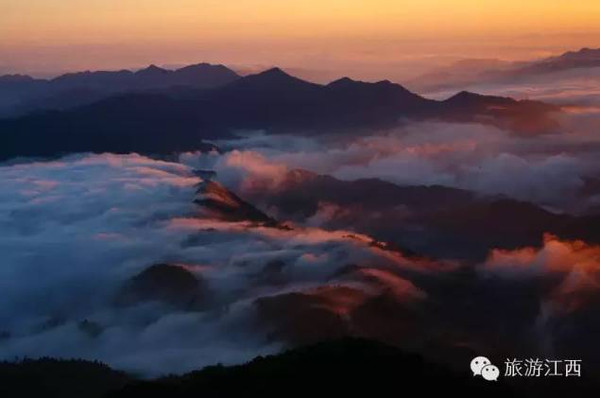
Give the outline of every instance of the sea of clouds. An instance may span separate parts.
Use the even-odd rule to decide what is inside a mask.
[[[3,299],[0,303],[0,359],[47,356],[101,360],[115,367],[147,376],[184,372],[217,363],[240,363],[262,354],[277,352],[287,345],[285,340],[273,339],[257,313],[256,300],[296,292],[308,292],[334,284],[360,290],[358,305],[376,291],[394,291],[414,304],[420,318],[429,319],[428,301],[452,303],[445,277],[451,285],[462,278],[454,266],[429,264],[375,247],[369,237],[343,231],[326,231],[313,226],[312,221],[282,229],[209,218],[193,202],[200,179],[194,169],[216,169],[218,180],[244,197],[256,189],[277,189],[286,171],[299,167],[348,179],[360,177],[377,177],[401,184],[443,184],[562,204],[559,193],[575,189],[595,164],[575,151],[558,155],[535,150],[540,141],[517,144],[500,131],[476,125],[452,125],[427,123],[379,136],[353,138],[342,143],[284,136],[273,140],[259,134],[248,135],[232,151],[182,154],[179,162],[157,160],[138,155],[80,154],[49,161],[0,165],[0,247],[3,253],[0,281]],[[545,346],[553,347],[556,319],[568,319],[574,311],[590,311],[589,300],[595,300],[600,264],[598,247],[548,237],[544,247],[510,251],[491,251],[488,260],[477,267],[478,282],[488,287],[480,305],[506,306],[506,283],[526,286],[549,285],[548,289],[537,293],[542,307],[529,313],[526,306],[499,317],[497,322],[523,322],[524,333],[531,332]],[[114,297],[130,277],[156,263],[178,264],[191,272],[208,286],[209,305],[202,311],[187,311],[152,301],[124,308],[114,305]],[[362,267],[359,281],[335,280],[335,275],[351,264]],[[264,274],[275,260],[285,265],[275,284]],[[99,326],[102,333],[92,336],[81,327],[85,320]],[[454,314],[457,328],[470,322],[460,310]],[[337,300],[338,291],[310,293],[306,298],[331,294]],[[490,178],[494,183],[476,184]]]
[[[502,325],[512,325],[515,345],[527,341],[551,353],[559,347],[571,349],[591,342],[600,285],[600,249],[592,244],[547,236],[541,246],[504,251],[491,249],[487,260],[473,269],[438,264],[432,269],[413,259],[374,247],[368,236],[318,229],[316,219],[281,229],[221,220],[204,216],[193,202],[200,181],[194,169],[215,169],[218,181],[244,198],[256,191],[278,190],[289,170],[302,169],[343,179],[378,178],[400,185],[440,185],[472,190],[483,195],[503,195],[541,205],[553,211],[581,214],[600,208],[600,192],[589,189],[589,184],[600,176],[600,122],[596,91],[589,89],[587,77],[567,75],[556,93],[550,90],[548,81],[539,81],[533,90],[521,85],[523,92],[568,105],[560,133],[524,137],[487,125],[426,122],[412,123],[390,131],[343,136],[266,135],[260,132],[240,133],[238,140],[217,142],[224,152],[180,154],[178,161],[163,161],[139,155],[77,154],[54,160],[0,164],[0,292],[0,359],[47,356],[101,360],[112,366],[148,376],[190,370],[217,363],[240,363],[257,355],[281,351],[286,343],[270,337],[256,315],[255,300],[330,285],[332,277],[350,264],[363,267],[362,275],[377,282],[366,287],[353,280],[351,288],[409,291],[420,319],[428,320],[418,332],[453,328],[456,336],[485,340],[484,334],[501,332]],[[114,305],[114,296],[128,279],[155,263],[179,264],[207,284],[210,301],[205,311],[184,311],[154,301],[124,308]],[[285,265],[277,285],[264,277],[268,264],[278,260]],[[442,311],[453,318],[451,326],[427,314],[436,303],[446,303]],[[80,327],[85,320],[101,327],[101,333],[92,337]],[[481,320],[483,328],[470,331],[471,316]],[[447,294],[459,288],[463,295]],[[464,306],[469,305],[472,312],[464,314]],[[532,340],[516,338],[531,334]],[[515,88],[505,87],[513,95]]]
[[[0,359],[46,356],[100,360],[118,368],[150,376],[167,372],[184,372],[217,363],[240,363],[257,355],[278,351],[282,346],[280,342],[269,340],[255,323],[253,301],[258,297],[319,285],[340,267],[351,262],[369,262],[378,257],[390,262],[370,247],[368,239],[341,231],[325,231],[314,228],[278,229],[254,226],[244,222],[227,222],[202,217],[193,201],[200,178],[195,175],[192,168],[183,164],[156,160],[137,155],[81,154],[50,161],[0,165],[0,219],[2,262],[0,269],[0,288],[3,297],[0,303]],[[155,263],[180,264],[206,283],[210,292],[209,307],[201,312],[180,310],[155,302],[125,308],[114,305],[114,298],[126,280]],[[285,285],[274,287],[260,278],[265,265],[274,260],[285,262]],[[102,328],[99,336],[91,336],[80,327],[86,320]],[[398,258],[395,263],[409,263]]]
[[[258,132],[241,134],[240,140],[219,143],[225,148],[234,149],[223,154],[182,154],[179,161],[196,167],[214,169],[226,185],[241,192],[252,185],[248,178],[266,181],[276,185],[288,170],[303,169],[345,180],[365,178],[378,178],[400,185],[438,185],[466,189],[488,195],[505,195],[515,199],[532,202],[557,211],[585,212],[586,208],[598,205],[598,197],[581,197],[580,192],[589,180],[600,176],[600,137],[591,126],[581,127],[576,115],[567,120],[574,128],[565,127],[564,133],[528,137],[516,136],[504,130],[479,124],[469,124],[426,122],[409,124],[400,129],[356,137],[325,137],[313,138],[294,136],[273,137]],[[593,123],[600,123],[600,118],[595,118]]]

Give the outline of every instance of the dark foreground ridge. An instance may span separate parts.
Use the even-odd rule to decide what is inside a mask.
[[[470,374],[466,364],[464,370],[452,370],[440,365],[429,363],[418,355],[406,353],[396,348],[372,341],[349,338],[296,349],[277,355],[257,358],[244,365],[228,367],[217,365],[181,376],[172,376],[149,381],[141,381],[97,363],[81,361],[62,361],[47,359],[10,364],[0,364],[0,395],[8,397],[107,397],[111,398],[160,397],[248,397],[365,396],[414,395],[428,397],[443,391],[447,394],[457,394],[462,397],[567,396],[591,396],[597,386],[583,379],[571,380],[561,379],[553,382],[549,379],[540,379],[532,385],[509,384],[505,381],[489,382]]]
[[[44,358],[37,360],[26,360],[14,363],[0,362],[0,397],[75,398],[99,398],[104,396],[110,391],[122,388],[132,381],[131,377],[122,372],[116,371],[101,363],[81,360],[59,360],[51,358]]]

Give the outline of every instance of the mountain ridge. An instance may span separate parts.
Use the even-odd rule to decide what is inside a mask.
[[[199,63],[172,70],[164,69],[154,65],[135,71],[125,69],[112,71],[83,71],[66,73],[50,79],[38,79],[25,75],[6,75],[0,76],[0,116],[19,116],[35,110],[65,110],[81,105],[85,105],[115,95],[130,92],[156,90],[166,90],[173,87],[210,88],[224,85],[241,78],[237,73],[223,65],[214,65],[206,63]]]
[[[397,127],[404,119],[458,122],[473,122],[490,124],[523,134],[536,134],[554,131],[557,125],[551,114],[560,111],[557,107],[534,101],[519,101],[466,93],[444,101],[431,100],[415,94],[398,84],[387,81],[368,83],[342,79],[327,85],[316,84],[296,78],[276,67],[261,73],[240,78],[221,86],[207,89],[188,89],[181,91],[136,92],[119,94],[68,110],[36,113],[10,119],[0,119],[0,128],[4,135],[5,145],[0,151],[0,159],[22,156],[54,156],[61,153],[84,152],[139,152],[149,154],[168,154],[179,151],[196,150],[202,141],[227,138],[236,130],[264,130],[276,134],[299,132],[308,134],[341,133],[345,134]],[[464,97],[467,101],[456,100]]]
[[[568,51],[558,55],[529,61],[505,61],[497,59],[462,59],[448,66],[439,68],[412,79],[408,83],[409,87],[421,93],[434,92],[440,90],[447,90],[463,88],[476,84],[489,83],[504,83],[539,77],[577,69],[600,68],[600,49],[583,48],[575,51]]]

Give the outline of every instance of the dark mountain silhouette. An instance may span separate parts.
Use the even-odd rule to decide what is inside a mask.
[[[334,83],[324,86],[303,81],[287,74],[277,67],[264,72],[244,78],[211,94],[210,100],[217,103],[219,110],[225,108],[229,112],[230,124],[232,128],[264,128],[280,131],[288,131],[300,129],[317,130],[388,126],[396,123],[402,115],[411,115],[434,108],[434,103],[407,92],[403,87],[387,82],[370,84],[345,79],[346,83],[342,84]]]
[[[256,75],[247,76],[222,87],[204,90],[187,90],[182,92],[126,94],[67,111],[38,113],[18,118],[0,120],[0,126],[5,144],[0,150],[0,160],[18,156],[49,156],[61,153],[84,151],[136,152],[165,154],[177,151],[198,149],[202,140],[224,138],[232,131],[238,129],[265,129],[271,133],[300,132],[310,134],[338,132],[350,133],[397,126],[403,119],[465,121],[476,121],[510,127],[524,133],[538,133],[553,128],[552,115],[559,108],[535,102],[504,99],[499,103],[499,98],[466,94],[444,101],[428,100],[410,92],[401,86],[390,82],[367,83],[343,79],[327,85],[320,85],[302,81],[276,68]],[[152,75],[164,73],[152,68],[143,72]]]
[[[183,101],[173,101],[164,95],[154,94],[130,94],[109,99],[68,112],[47,112],[17,119],[0,120],[0,133],[2,137],[2,146],[0,150],[0,159],[5,159],[22,156],[33,157],[52,157],[70,153],[83,152],[96,152],[166,154],[193,149],[204,151],[215,150],[215,146],[202,141],[206,137],[226,136],[227,131],[219,130],[218,126],[208,126],[195,112],[196,104]]]
[[[0,362],[0,395],[4,397],[14,397],[18,396],[29,397],[62,398],[79,398],[83,397],[94,398],[104,397],[109,391],[120,389],[132,381],[131,377],[120,371],[116,371],[101,363],[81,360],[62,360],[47,358],[35,360],[25,360],[17,362]]]
[[[0,76],[0,84],[4,85],[13,84],[30,83],[35,81],[37,80],[31,77],[31,76],[19,74],[11,74],[7,75],[4,75]]]
[[[194,202],[204,210],[208,211],[211,216],[230,221],[247,221],[264,224],[271,226],[275,226],[278,222],[265,214],[249,203],[241,199],[235,194],[217,182],[213,181],[204,181],[198,186],[197,195]]]
[[[280,68],[275,67],[256,74],[246,76],[222,91],[226,93],[230,91],[238,92],[239,90],[251,92],[255,91],[271,93],[276,92],[283,93],[309,91],[319,89],[320,85],[302,80],[288,74]]]
[[[109,396],[114,397],[156,397],[168,395],[174,397],[189,397],[201,395],[207,397],[231,397],[241,395],[262,397],[289,396],[296,397],[317,396],[386,396],[392,391],[417,391],[427,397],[438,391],[438,387],[431,383],[432,378],[448,391],[460,392],[461,396],[514,396],[512,389],[503,382],[490,384],[462,372],[457,372],[426,361],[417,355],[405,353],[393,347],[366,340],[354,339],[343,339],[296,349],[274,356],[260,357],[245,365],[230,367],[215,366],[180,377],[166,378],[149,382],[133,384]]]
[[[446,120],[465,122],[474,121],[485,123],[491,119],[492,124],[524,134],[534,134],[557,130],[559,126],[558,122],[553,118],[548,116],[548,112],[557,111],[558,107],[554,108],[542,102],[527,100],[516,100],[508,97],[486,96],[466,91],[462,91],[443,102],[445,106],[440,112],[442,117]]]
[[[323,203],[338,209],[322,224],[325,228],[350,230],[366,234],[378,240],[392,243],[405,250],[437,258],[454,258],[479,261],[484,259],[492,248],[513,249],[528,246],[537,246],[541,244],[544,233],[551,233],[566,239],[581,239],[591,242],[600,242],[600,219],[597,215],[579,216],[553,213],[533,204],[499,196],[487,196],[464,190],[439,186],[400,186],[377,179],[362,179],[351,181],[343,181],[329,176],[296,170],[288,173],[279,189],[255,193],[249,200],[265,208],[276,209],[279,215],[301,222],[316,214]]]
[[[121,306],[133,305],[145,301],[160,301],[181,309],[192,310],[202,308],[207,293],[205,283],[190,272],[181,266],[169,264],[157,264],[147,268],[127,281],[118,293],[114,303]]]
[[[35,110],[62,110],[94,102],[115,94],[138,91],[163,90],[175,87],[204,88],[211,88],[227,84],[240,78],[235,72],[222,65],[213,65],[204,63],[184,67],[176,70],[168,70],[152,65],[146,68],[135,72],[127,70],[115,71],[91,71],[68,73],[49,80],[41,79],[34,79],[28,76],[18,75],[12,75],[0,76],[0,115],[22,114]]]
[[[599,385],[591,378],[502,378],[497,382],[487,382],[470,374],[467,358],[464,367],[456,370],[426,360],[415,354],[407,353],[395,347],[368,340],[345,338],[294,349],[278,355],[259,357],[244,365],[226,367],[219,365],[179,376],[173,376],[150,380],[142,380],[113,370],[99,363],[48,359],[0,364],[0,391],[3,396],[71,397],[143,398],[166,397],[180,398],[189,397],[227,397],[242,396],[279,397],[283,396],[302,397],[315,395],[352,397],[357,396],[384,396],[394,391],[401,395],[416,391],[423,396],[438,396],[441,391],[466,397],[530,397],[534,396],[555,397],[573,394],[580,396],[593,396]]]

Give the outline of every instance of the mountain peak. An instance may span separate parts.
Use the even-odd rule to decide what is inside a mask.
[[[517,69],[517,72],[529,74],[546,73],[559,72],[557,71],[579,68],[583,68],[600,67],[600,49],[583,48],[577,51],[572,51],[566,52],[560,55],[544,59],[540,61],[533,62],[520,69]]]
[[[464,90],[459,92],[448,99],[475,99],[483,97],[483,95],[476,93]]]
[[[329,83],[328,86],[331,87],[340,87],[349,86],[354,84],[359,83],[359,82],[348,77],[343,77],[341,78],[336,80]]]
[[[264,71],[264,73],[273,73],[284,74],[288,74],[281,68],[276,66],[271,68],[270,68]]]
[[[275,67],[253,75],[249,75],[239,80],[237,87],[241,87],[264,90],[278,91],[290,89],[310,89],[321,86],[302,80],[287,73],[280,68]]]
[[[473,102],[484,101],[491,102],[489,101],[502,102],[512,102],[516,101],[513,98],[481,94],[463,90],[451,97],[447,99],[447,101],[458,102]]]
[[[375,82],[367,82],[359,80],[355,80],[351,78],[347,77],[343,77],[328,84],[330,86],[334,86],[357,85],[367,85],[390,86],[399,86],[399,85],[389,80],[383,80]]]
[[[231,221],[248,221],[272,225],[276,225],[276,221],[265,214],[249,203],[245,201],[216,181],[210,180],[205,180],[198,185],[197,195],[193,202],[200,206],[203,212],[206,212],[212,216]]]
[[[512,102],[513,100],[509,98],[500,97],[494,96],[488,96],[468,91],[463,90],[447,99],[444,102],[457,105],[480,105],[484,103],[490,103],[492,102],[497,103]]]
[[[178,69],[176,69],[177,72],[181,71],[190,70],[213,70],[211,69],[218,70],[228,70],[230,69],[221,64],[214,64],[203,62],[200,63],[187,65],[182,67]]]
[[[0,82],[12,83],[29,82],[35,80],[34,78],[28,75],[18,74],[8,74],[6,75],[0,75]]]
[[[367,82],[355,80],[346,77],[330,82],[326,87],[331,89],[334,91],[338,91],[347,92],[355,90],[361,90],[355,95],[360,95],[364,97],[366,95],[384,96],[385,97],[392,96],[406,98],[415,98],[419,96],[411,92],[401,85],[394,83],[389,80],[384,80],[376,82]]]
[[[571,51],[564,54],[560,57],[558,58],[567,58],[588,59],[600,59],[600,48],[596,49],[588,48],[583,48],[578,51]]]
[[[470,109],[470,112],[488,113],[500,109],[512,109],[519,112],[519,101],[509,97],[485,95],[466,91],[462,91],[457,94],[449,98],[442,102],[451,107],[449,108],[468,110]],[[545,112],[549,110],[545,108],[540,111]],[[527,108],[521,108],[520,111],[524,111]]]
[[[273,67],[257,74],[257,76],[267,76],[272,77],[289,78],[293,78],[293,76],[292,76],[287,73],[282,69],[278,67]]]
[[[585,48],[581,48],[580,50],[575,52],[575,53],[586,54],[600,54],[600,48],[595,48],[583,47]]]
[[[289,81],[303,81],[287,73],[279,67],[274,67],[272,68],[256,74],[247,76],[246,79],[260,80],[263,81],[277,82],[279,83]]]
[[[600,49],[593,49],[586,47],[583,48],[578,51],[582,53],[587,53],[592,52],[599,51]]]
[[[165,69],[159,67],[154,64],[152,64],[145,68],[137,71],[136,74],[141,75],[160,75],[168,73],[169,71]]]
[[[181,84],[189,83],[190,79],[193,81],[201,80],[199,81],[210,81],[224,84],[229,83],[238,79],[239,75],[232,70],[221,64],[199,63],[190,65],[177,69],[173,73],[175,79],[179,79]]]

